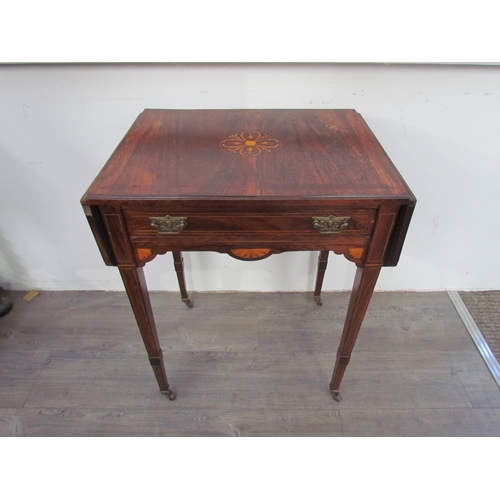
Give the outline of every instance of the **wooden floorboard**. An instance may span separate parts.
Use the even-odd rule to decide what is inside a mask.
[[[446,293],[376,293],[370,305],[341,388],[343,400],[339,404],[331,398],[328,386],[349,298],[348,293],[323,293],[324,306],[317,307],[310,293],[195,293],[193,310],[186,308],[176,293],[152,292],[151,297],[170,382],[179,395],[173,402],[160,395],[125,293],[113,292],[43,292],[29,303],[22,300],[23,292],[9,292],[15,308],[0,320],[0,436],[500,436],[500,392],[474,345]]]
[[[104,410],[35,408],[35,409],[0,410],[0,436],[70,436],[75,435],[88,437],[95,436],[202,436],[267,436],[321,436],[338,437],[343,436],[339,410],[244,410],[236,411],[206,410],[202,411],[190,410]]]

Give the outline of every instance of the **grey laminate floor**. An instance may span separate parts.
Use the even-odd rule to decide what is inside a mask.
[[[310,293],[194,293],[195,308],[187,309],[176,293],[151,293],[152,301],[171,385],[179,394],[173,403],[159,393],[125,293],[108,292],[43,292],[29,303],[22,300],[23,292],[11,292],[8,296],[15,302],[12,312],[0,319],[0,436],[472,436],[500,436],[500,392],[475,347],[446,293],[375,293],[341,387],[342,403],[337,403],[331,398],[328,387],[348,300],[346,293],[324,293],[324,305],[318,308]]]

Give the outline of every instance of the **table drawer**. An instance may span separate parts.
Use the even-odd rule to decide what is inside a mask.
[[[296,213],[244,214],[221,214],[203,213],[187,214],[172,212],[166,214],[158,211],[134,210],[125,210],[124,214],[129,234],[133,236],[140,236],[164,234],[172,235],[181,234],[185,236],[198,234],[229,233],[252,233],[261,234],[265,233],[312,234],[350,234],[358,236],[370,235],[376,214],[376,210],[348,209],[340,210],[323,209],[318,211]]]

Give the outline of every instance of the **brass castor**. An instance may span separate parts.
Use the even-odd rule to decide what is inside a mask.
[[[338,402],[340,402],[342,399],[340,393],[337,391],[330,391],[334,400]]]
[[[318,306],[322,306],[323,304],[322,298],[319,296],[314,296],[314,298]]]
[[[186,299],[182,299],[182,300],[188,308],[193,308],[194,303],[188,298]]]
[[[168,399],[172,401],[176,399],[177,394],[173,391],[172,390],[168,390],[166,391],[162,391],[162,395],[163,393]]]

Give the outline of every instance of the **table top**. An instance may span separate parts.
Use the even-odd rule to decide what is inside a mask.
[[[361,198],[414,200],[413,194],[359,113],[352,109],[336,110],[327,109],[277,110],[170,110],[146,109],[138,117],[82,199],[83,203],[101,204],[109,200],[151,200],[203,198],[210,199],[340,199]]]

